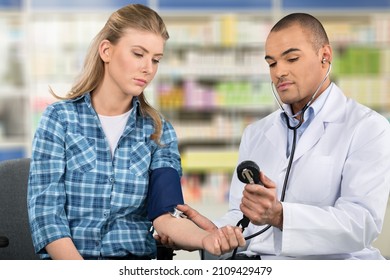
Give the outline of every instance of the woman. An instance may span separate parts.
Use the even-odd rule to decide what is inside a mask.
[[[48,107],[44,112],[34,137],[29,181],[28,200],[29,217],[35,251],[45,259],[153,259],[157,253],[152,227],[162,236],[167,235],[178,245],[188,250],[204,249],[213,254],[220,254],[245,243],[239,228],[228,227],[209,233],[199,228],[188,219],[177,218],[170,214],[177,204],[183,203],[180,184],[181,166],[175,130],[160,114],[147,103],[143,91],[156,75],[159,61],[163,58],[164,45],[169,36],[163,21],[156,12],[142,5],[135,4],[126,6],[113,13],[103,28],[95,38],[90,48],[80,77],[66,97]]]

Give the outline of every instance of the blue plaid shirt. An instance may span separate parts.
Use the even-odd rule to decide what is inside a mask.
[[[82,256],[95,258],[113,256],[122,256],[130,254],[155,257],[155,242],[152,236],[151,223],[147,217],[147,199],[149,179],[149,173],[157,168],[168,167],[176,169],[180,177],[182,173],[175,131],[171,125],[164,120],[160,147],[149,137],[155,130],[151,119],[140,114],[140,104],[137,98],[133,98],[133,108],[124,131],[112,156],[98,117],[91,104],[90,93],[76,99],[57,102],[47,107],[43,114],[34,137],[28,189],[28,209],[33,242],[36,252],[42,254],[44,258],[48,258],[45,246],[52,241],[65,237],[70,237]]]

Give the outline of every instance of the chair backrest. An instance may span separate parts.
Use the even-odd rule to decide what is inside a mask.
[[[29,158],[24,158],[20,159],[13,159],[0,162],[0,236],[8,238],[9,244],[7,247],[0,248],[0,259],[15,260],[28,260],[39,259],[39,255],[35,254],[33,247],[30,229],[28,220],[27,205],[27,190],[30,160]]]

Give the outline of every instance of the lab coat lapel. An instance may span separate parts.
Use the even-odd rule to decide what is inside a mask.
[[[324,128],[324,123],[323,119],[318,116],[316,116],[313,120],[312,122],[303,134],[297,144],[295,153],[294,157],[294,161],[298,160],[301,157],[317,143],[324,133],[325,129]]]
[[[344,115],[346,103],[346,99],[344,95],[341,91],[337,86],[333,84],[332,89],[324,106],[317,116],[313,120],[301,137],[297,145],[295,154],[294,161],[298,160],[301,157],[315,145],[320,139],[323,135],[325,131],[325,126],[335,122],[339,122]]]
[[[266,137],[271,145],[274,147],[273,150],[278,152],[277,153],[282,159],[286,159],[287,136],[286,134],[287,130],[286,126],[283,122],[280,116],[276,116],[278,117],[275,117],[273,122],[269,129],[268,129],[266,133]],[[274,114],[280,114],[279,110]]]

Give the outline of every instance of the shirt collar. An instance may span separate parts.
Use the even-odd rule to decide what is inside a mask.
[[[71,99],[72,102],[76,102],[79,100],[84,99],[88,107],[92,108],[91,96],[90,92],[86,92],[86,93],[73,99]],[[134,108],[136,109],[132,111],[136,111],[138,114],[139,115],[141,114],[140,109],[140,102],[138,97],[136,96],[135,95],[132,99],[132,108]]]
[[[317,116],[323,107],[325,103],[327,98],[329,95],[333,85],[333,81],[325,90],[309,107],[305,112],[304,115],[304,122]],[[292,115],[291,106],[287,104],[283,104],[283,109],[288,113]],[[286,123],[285,117],[283,115],[283,110],[280,114],[280,116],[283,122]],[[294,125],[296,120],[298,122],[295,118],[292,120]]]

